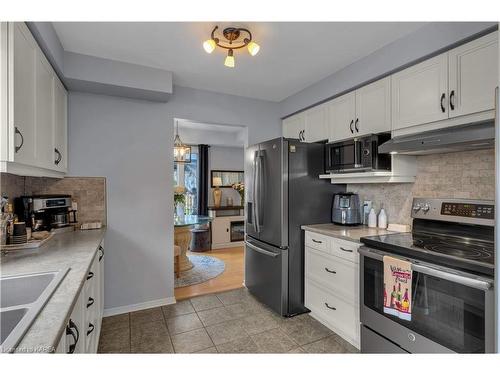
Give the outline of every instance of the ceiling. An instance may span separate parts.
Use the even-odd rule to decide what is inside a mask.
[[[425,23],[379,22],[343,22],[319,23],[302,22],[270,23],[242,23],[236,22],[230,25],[250,28],[255,40],[261,47],[260,52],[252,58],[245,49],[235,51],[236,67],[232,69],[224,66],[225,51],[218,49],[209,55],[202,49],[202,42],[208,38],[215,23],[221,28],[226,27],[229,23],[169,22],[53,22],[55,29],[65,50],[73,52],[165,69],[173,72],[175,85],[273,101],[280,101],[386,45],[422,27]]]

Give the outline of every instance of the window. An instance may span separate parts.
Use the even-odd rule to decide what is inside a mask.
[[[185,213],[189,215],[198,213],[198,188],[199,184],[198,177],[198,155],[196,147],[192,146],[191,155],[191,163],[183,164],[185,163],[174,163],[174,185],[184,186],[186,189],[186,195]]]

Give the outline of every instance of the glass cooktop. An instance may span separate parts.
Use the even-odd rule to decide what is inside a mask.
[[[415,232],[413,233],[397,233],[375,236],[361,238],[361,242],[371,247],[401,254],[410,257],[434,261],[439,263],[457,268],[489,274],[493,274],[494,266],[494,244],[493,242],[467,238],[426,233],[422,232]]]

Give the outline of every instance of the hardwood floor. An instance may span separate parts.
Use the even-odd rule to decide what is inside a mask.
[[[200,284],[198,284],[174,289],[175,299],[180,300],[187,299],[193,297],[218,292],[230,290],[242,287],[244,275],[244,249],[242,245],[241,247],[214,250],[202,253],[195,253],[213,256],[222,260],[225,262],[225,269],[223,273],[217,277]]]

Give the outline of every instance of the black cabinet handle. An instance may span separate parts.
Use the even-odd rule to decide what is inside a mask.
[[[21,138],[21,144],[19,146],[15,146],[15,153],[17,153],[23,146],[24,142],[24,138],[20,130],[16,127],[15,128],[15,134],[19,134],[19,135]]]
[[[329,268],[325,267],[325,271],[330,272],[328,273],[336,274],[336,271],[330,270]]]
[[[88,308],[94,304],[95,300],[91,297],[89,297],[88,300],[88,302],[86,306]]]
[[[320,244],[323,242],[318,240],[312,239],[312,241],[316,243],[320,243]]]
[[[66,335],[70,335],[74,338],[74,343],[70,345],[69,344],[69,349],[67,353],[70,354],[74,353],[77,344],[79,339],[79,332],[78,328],[74,322],[70,319],[67,327],[66,328]],[[74,331],[76,331],[76,335],[75,333]]]
[[[351,120],[349,127],[352,134],[353,133],[354,133],[352,126],[354,122],[354,120]]]
[[[98,259],[99,263],[101,261],[104,255],[104,250],[102,246],[100,245],[99,247],[100,255]]]
[[[453,100],[455,95],[455,91],[453,89],[450,93],[449,102],[451,110],[454,110],[455,109],[454,100]]]
[[[351,249],[346,249],[342,247],[340,247],[340,251],[341,250],[345,252],[349,252],[351,253],[354,251]]]
[[[62,159],[62,155],[58,149],[56,148],[54,148],[54,152],[57,153],[58,156],[56,160],[54,161],[55,165],[58,165]]]
[[[331,306],[326,302],[324,303],[326,307],[332,310],[336,310],[336,308]]]
[[[441,97],[440,103],[442,112],[444,113],[446,110],[444,106],[445,94],[444,92]]]
[[[92,278],[93,278],[94,274],[92,271],[89,271],[88,275],[86,279],[89,280]]]
[[[306,129],[302,130],[302,140],[305,141],[305,130]]]
[[[359,120],[358,118],[357,118],[354,125],[356,132],[359,132],[358,126]]]
[[[95,328],[95,326],[91,323],[89,323],[89,329],[87,331],[87,336],[93,332]]]

